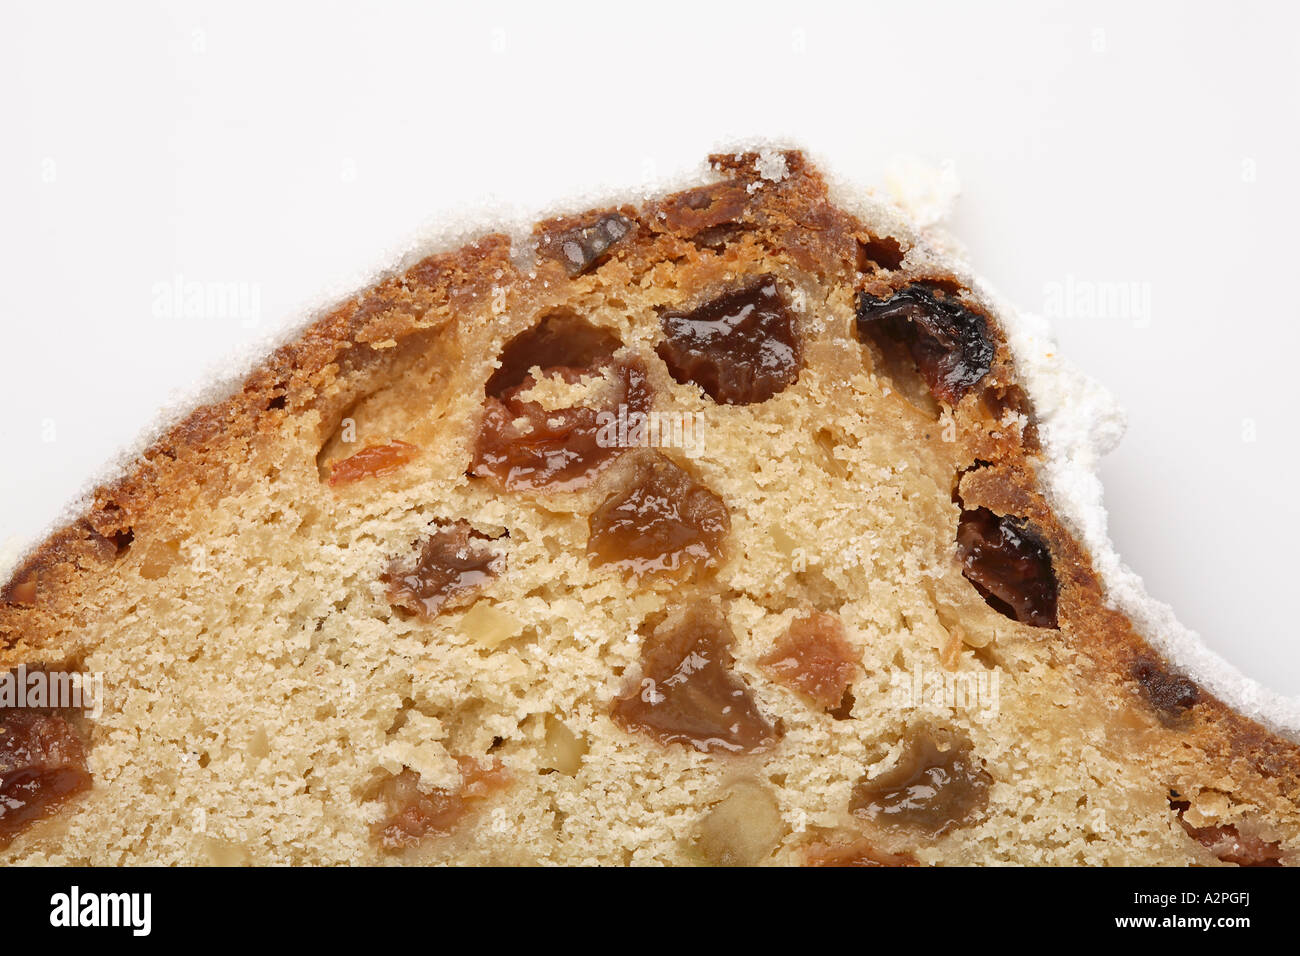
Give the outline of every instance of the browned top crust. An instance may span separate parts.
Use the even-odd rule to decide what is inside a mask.
[[[96,489],[84,515],[53,533],[29,555],[0,591],[0,667],[64,660],[77,657],[76,597],[130,545],[133,526],[165,510],[180,510],[227,495],[237,477],[232,462],[247,460],[292,415],[317,408],[327,422],[354,385],[382,372],[390,357],[426,345],[470,313],[483,313],[494,297],[516,302],[554,297],[596,263],[617,262],[632,280],[652,273],[656,264],[689,256],[701,249],[751,244],[780,253],[810,273],[857,275],[857,291],[879,296],[923,280],[987,315],[986,309],[956,276],[906,260],[912,238],[874,235],[861,220],[831,204],[823,177],[797,152],[786,152],[787,176],[777,182],[761,177],[756,153],[711,156],[719,180],[637,206],[600,209],[537,223],[535,262],[521,266],[521,253],[504,234],[489,234],[459,249],[430,256],[344,301],[270,356],[225,400],[197,408],[141,454],[121,477]],[[1033,415],[996,319],[989,317],[997,353],[985,388],[962,398],[953,413],[974,435],[971,459],[979,461],[954,490],[964,505],[1024,517],[1038,529],[1050,547],[1060,584],[1061,631],[1045,639],[1070,641],[1095,664],[1097,678],[1131,690],[1137,706],[1151,707],[1163,721],[1178,725],[1188,746],[1170,757],[1192,772],[1208,761],[1264,805],[1295,807],[1300,801],[1300,747],[1241,716],[1170,668],[1122,614],[1106,606],[1103,589],[1087,553],[1047,506],[1038,479],[1039,450],[1031,427],[1021,441],[986,426],[1008,409]],[[612,243],[591,242],[591,230],[614,217],[629,227]]]

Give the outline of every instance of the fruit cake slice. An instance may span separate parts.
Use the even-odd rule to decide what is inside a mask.
[[[1084,399],[1012,312],[1000,308],[938,240],[873,198],[833,199],[824,179],[797,151],[717,155],[703,184],[662,198],[542,221],[527,236],[487,235],[457,250],[421,257],[326,314],[264,361],[232,396],[189,413],[21,563],[2,592],[0,672],[7,671],[0,753],[0,857],[22,863],[912,864],[1281,864],[1298,859],[1300,753],[1277,726],[1256,721],[1248,691],[1215,670],[1189,675],[1174,623],[1136,605],[1087,500],[1091,477],[1063,415]],[[103,680],[94,710],[53,693],[58,677]]]

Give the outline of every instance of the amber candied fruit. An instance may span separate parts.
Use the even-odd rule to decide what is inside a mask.
[[[656,348],[676,382],[696,384],[717,403],[747,405],[765,401],[797,381],[802,359],[802,348],[795,321],[774,276],[761,276],[741,288],[723,294],[688,312],[666,311],[659,318],[666,339]]]
[[[68,720],[56,713],[23,708],[0,708],[0,846],[4,845],[34,821],[49,815],[69,799],[91,786],[91,777],[86,767],[86,754],[81,738]]]
[[[654,631],[642,646],[640,674],[613,703],[610,711],[614,721],[627,731],[644,733],[661,743],[693,747],[701,752],[752,753],[767,749],[781,737],[780,729],[767,720],[758,707],[749,686],[731,670],[733,634],[721,612],[711,604],[695,604]]]
[[[388,589],[388,599],[392,605],[416,614],[428,616],[466,604],[499,573],[504,564],[504,554],[483,536],[477,534],[466,521],[456,521],[439,527],[415,543],[415,562],[397,560],[379,577]]]
[[[661,453],[653,452],[639,458],[628,482],[601,504],[589,519],[588,557],[592,566],[613,565],[635,578],[652,574],[685,576],[713,571],[721,562],[724,541],[731,525],[725,502],[683,468]]]
[[[985,317],[961,304],[957,299],[932,284],[914,283],[886,297],[860,293],[857,300],[856,325],[860,338],[883,346],[893,341],[906,348],[934,397],[954,405],[991,370],[996,350]]]
[[[1057,583],[1049,549],[1041,537],[1022,519],[1011,516],[999,516],[984,507],[961,512],[957,536],[958,550],[963,566],[963,573],[990,606],[1012,619],[1034,627],[1057,628]]]
[[[506,786],[510,780],[509,773],[494,760],[481,762],[462,756],[458,761],[461,779],[459,787],[420,789],[420,774],[406,767],[396,775],[389,775],[380,783],[379,796],[387,806],[387,817],[376,827],[379,840],[385,849],[398,850],[417,845],[426,837],[446,835],[479,803]]]
[[[806,865],[816,867],[910,867],[919,865],[915,858],[907,854],[897,854],[883,851],[864,839],[859,839],[847,843],[829,844],[817,843],[808,847],[805,857]]]
[[[843,626],[836,615],[820,612],[812,612],[794,620],[770,652],[759,660],[759,665],[777,681],[803,695],[825,711],[841,705],[857,667],[857,656],[845,638]]]
[[[1232,824],[1197,827],[1190,824],[1183,816],[1190,807],[1187,801],[1171,800],[1171,807],[1177,811],[1178,820],[1185,832],[1221,861],[1244,867],[1279,867],[1283,865],[1282,860],[1283,853],[1280,843],[1268,841],[1255,834],[1245,833],[1237,826]]]
[[[612,365],[616,386],[608,407],[599,409],[583,406],[548,411],[539,404],[519,397],[535,383],[531,376],[519,385],[487,399],[470,469],[471,475],[493,479],[508,490],[572,491],[582,487],[625,449],[606,441],[602,414],[643,415],[649,411],[651,392],[644,366],[635,358]],[[578,381],[585,372],[567,367],[545,370],[570,382]]]
[[[400,440],[393,440],[383,444],[368,445],[353,455],[335,462],[331,467],[328,481],[331,486],[336,486],[392,473],[403,467],[415,458],[419,451],[417,447]]]
[[[940,835],[965,822],[986,806],[992,779],[973,755],[971,741],[955,733],[922,727],[908,739],[902,756],[893,768],[873,778],[862,777],[853,788],[850,800],[850,812],[862,819],[884,825],[918,830],[933,835]]]

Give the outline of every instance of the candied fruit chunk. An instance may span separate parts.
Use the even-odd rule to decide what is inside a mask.
[[[414,459],[419,451],[417,447],[400,440],[393,440],[381,445],[369,445],[351,456],[336,462],[331,467],[328,481],[331,486],[351,483],[359,480],[387,475],[400,469]]]
[[[470,757],[457,758],[461,779],[458,787],[420,790],[420,773],[404,767],[400,773],[386,777],[379,786],[379,796],[386,804],[387,816],[376,828],[381,844],[387,850],[399,850],[419,844],[425,837],[447,835],[478,804],[510,783],[509,773],[494,760],[481,763]]]
[[[588,558],[592,566],[613,565],[636,579],[649,574],[685,575],[709,573],[719,565],[730,521],[725,502],[680,466],[657,452],[639,458],[628,484],[605,500],[589,518]]]
[[[1255,834],[1243,834],[1237,826],[1231,824],[1194,827],[1183,816],[1190,807],[1189,802],[1171,800],[1171,807],[1177,811],[1179,823],[1189,836],[1198,842],[1220,861],[1244,867],[1279,867],[1283,865],[1282,860],[1283,853],[1280,843],[1267,841]]]
[[[664,745],[676,744],[695,748],[701,752],[754,753],[769,749],[780,737],[782,732],[761,713],[747,684],[731,671],[733,635],[722,613],[710,604],[695,604],[657,629],[643,644],[640,676],[611,704],[612,719],[627,732],[643,732]]]
[[[803,351],[794,319],[773,276],[762,276],[741,288],[726,293],[688,312],[663,312],[660,321],[666,338],[656,349],[675,381],[696,384],[717,403],[743,405],[764,402],[798,380]]]
[[[824,710],[831,710],[842,703],[856,670],[857,656],[845,638],[843,626],[836,615],[819,611],[795,619],[770,652],[759,660],[759,665],[778,682],[807,697]]]
[[[612,247],[629,236],[635,229],[635,222],[621,213],[611,212],[602,215],[592,223],[575,227],[544,237],[539,247],[541,253],[561,262],[571,278],[591,270],[609,251]]]
[[[1057,584],[1049,549],[1041,537],[1022,519],[1011,516],[999,516],[983,507],[961,512],[957,534],[958,552],[963,565],[963,573],[990,606],[1012,619],[1034,627],[1057,628]]]
[[[609,364],[617,350],[622,347],[622,341],[612,330],[594,325],[571,311],[558,311],[545,316],[538,324],[514,337],[506,344],[498,358],[500,364],[486,383],[486,395],[499,399],[507,391],[523,384],[530,376],[531,369],[538,368],[545,374],[549,370],[594,370]]]
[[[837,844],[812,844],[806,852],[806,865],[816,867],[904,867],[919,866],[918,861],[910,855],[890,853],[877,848],[867,841],[860,839],[849,843]]]
[[[733,783],[724,797],[709,810],[697,825],[694,847],[707,863],[720,866],[754,866],[768,857],[784,835],[786,829],[776,798],[766,786],[750,780],[741,780]]]
[[[1200,695],[1198,684],[1186,677],[1170,673],[1159,662],[1149,659],[1141,659],[1132,664],[1131,673],[1141,688],[1144,696],[1157,712],[1161,721],[1167,725],[1176,726],[1184,722],[1188,710],[1198,702]]]
[[[433,616],[442,611],[467,604],[499,573],[504,562],[504,555],[475,532],[466,521],[457,521],[440,527],[414,544],[417,555],[413,565],[397,560],[379,578],[388,587],[388,599],[392,605],[422,616]]]
[[[70,798],[90,788],[92,779],[86,768],[85,750],[80,736],[64,717],[40,710],[21,708],[0,708],[0,846],[6,845],[19,833],[34,821],[49,815]]]
[[[860,818],[877,823],[922,831],[937,836],[966,821],[987,804],[991,777],[974,758],[970,741],[951,732],[922,729],[907,741],[905,750],[895,767],[874,778],[863,777],[854,785],[850,800],[850,811]]]
[[[471,475],[493,479],[509,490],[573,491],[586,485],[624,449],[603,439],[607,429],[601,419],[611,411],[583,406],[548,411],[537,402],[525,401],[519,396],[534,384],[530,376],[523,383],[487,400],[470,469]],[[610,405],[626,416],[647,414],[652,396],[644,365],[634,359],[615,363],[612,369],[616,385]],[[549,369],[571,382],[582,376],[578,369]]]
[[[859,337],[882,344],[881,339],[902,344],[908,351],[934,397],[954,405],[991,370],[995,351],[986,318],[934,287],[918,283],[907,286],[884,299],[860,292],[857,299],[856,322]]]

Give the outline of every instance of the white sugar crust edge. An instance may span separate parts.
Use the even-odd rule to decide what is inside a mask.
[[[1170,606],[1151,597],[1138,575],[1123,562],[1109,539],[1099,460],[1120,441],[1126,424],[1123,409],[1109,391],[1061,357],[1047,321],[1014,308],[972,270],[957,242],[939,229],[918,229],[905,211],[856,180],[835,178],[833,163],[804,149],[804,154],[826,178],[834,204],[913,244],[908,264],[932,264],[957,274],[985,301],[1003,326],[1022,381],[1035,405],[1045,462],[1041,472],[1046,497],[1059,518],[1089,551],[1109,603],[1128,616],[1140,634],[1174,665],[1240,713],[1293,740],[1300,740],[1300,698],[1282,695],[1249,678],[1205,644],[1197,633],[1180,624]],[[210,368],[185,389],[175,391],[151,423],[82,487],[82,491],[24,548],[0,555],[0,579],[5,579],[52,532],[82,516],[90,506],[95,488],[124,476],[141,453],[199,406],[229,398],[273,350],[299,337],[305,329],[360,290],[399,272],[432,253],[453,250],[490,232],[505,232],[524,250],[533,222],[553,216],[647,198],[717,180],[706,163],[691,171],[650,181],[637,190],[612,184],[537,210],[485,205],[427,227],[379,259],[382,267],[354,275],[294,312],[300,318],[250,342]],[[772,159],[780,150],[800,147],[782,142],[752,140],[729,145],[718,152],[758,151],[762,176],[780,177],[782,166]]]

